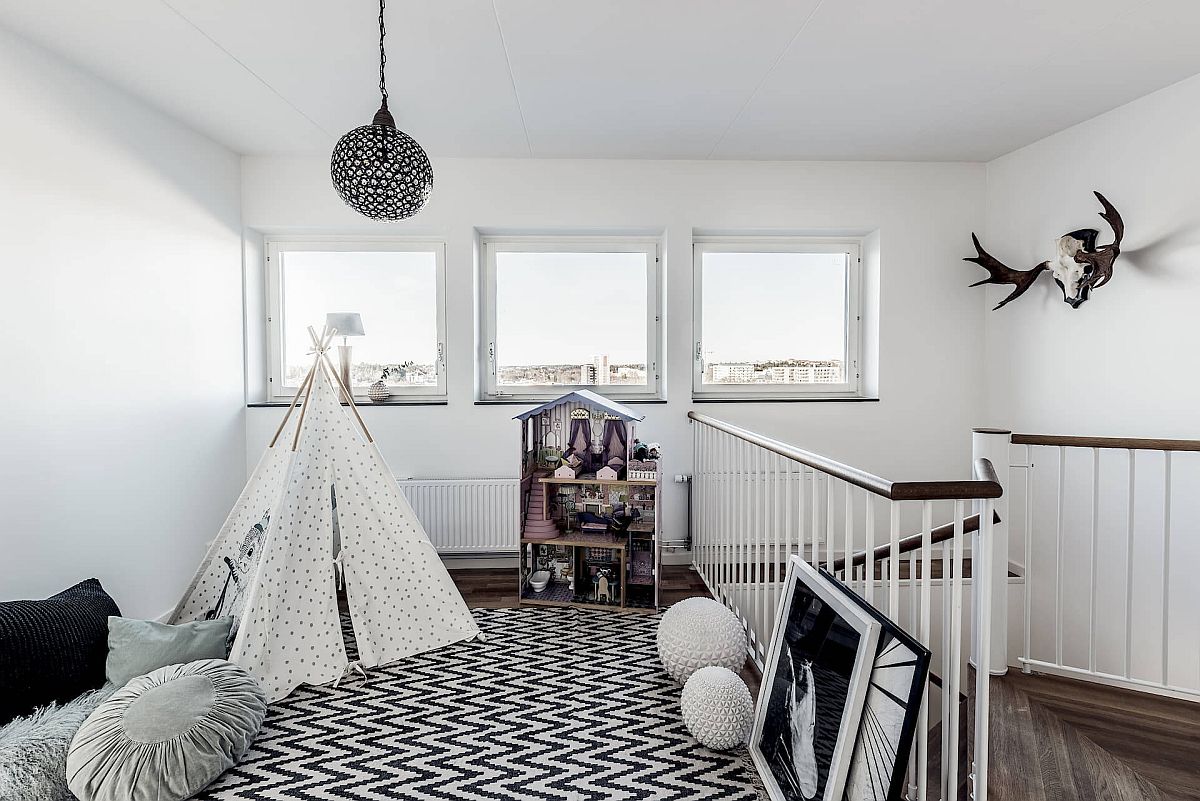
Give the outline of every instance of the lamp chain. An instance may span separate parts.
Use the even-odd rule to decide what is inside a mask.
[[[380,77],[379,86],[382,98],[382,107],[387,108],[388,95],[385,82],[386,50],[385,52],[384,41],[386,31],[384,17],[385,0],[380,0],[379,24],[380,38],[380,66],[379,71]]]

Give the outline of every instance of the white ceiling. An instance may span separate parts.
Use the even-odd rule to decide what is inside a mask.
[[[516,157],[988,160],[1200,71],[1200,3],[1195,0],[604,0],[588,3],[559,0],[392,0],[388,8],[389,93],[396,121],[434,155]],[[344,131],[369,121],[377,105],[376,3],[371,0],[0,0],[0,23],[150,102],[240,153],[325,153]]]

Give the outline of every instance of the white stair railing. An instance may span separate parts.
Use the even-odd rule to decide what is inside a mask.
[[[1200,549],[1200,441],[1011,434],[1012,520],[1020,529],[1011,558],[1017,573],[1023,574],[1022,654],[1017,658],[1024,671],[1052,674],[1200,702],[1200,629],[1195,612],[1200,605],[1200,582],[1196,581]]]
[[[933,651],[932,675],[922,704],[912,757],[909,761],[908,799],[958,798],[968,784],[976,801],[986,801],[988,768],[989,670],[975,671],[973,737],[964,733],[959,703],[969,695],[967,662],[973,635],[991,631],[990,546],[995,500],[1003,491],[989,459],[976,459],[973,480],[930,482],[894,482],[721,421],[692,412],[694,455],[692,535],[693,565],[714,596],[738,615],[746,629],[748,654],[761,671],[768,653],[788,559],[793,553],[829,571]],[[977,638],[975,664],[990,664],[991,636]],[[941,746],[936,763],[929,752],[932,719],[941,725]],[[973,761],[970,782],[959,764],[960,744]],[[937,764],[937,775],[930,776],[930,764]]]

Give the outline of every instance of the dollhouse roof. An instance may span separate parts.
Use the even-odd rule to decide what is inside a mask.
[[[512,419],[525,420],[546,410],[568,403],[581,403],[604,411],[626,422],[644,421],[644,416],[636,413],[628,407],[590,391],[581,389],[566,394],[560,397],[517,415]]]

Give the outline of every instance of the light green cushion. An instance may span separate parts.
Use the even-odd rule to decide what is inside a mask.
[[[82,801],[181,801],[194,795],[242,759],[249,750],[263,722],[267,709],[265,693],[249,673],[233,663],[215,659],[164,667],[130,681],[90,715],[74,737],[67,756],[67,781],[70,791]]]
[[[106,665],[106,679],[119,687],[133,678],[169,665],[182,664],[205,659],[224,659],[228,654],[228,642],[233,619],[229,617],[171,625],[151,621],[109,616],[108,651]]]

